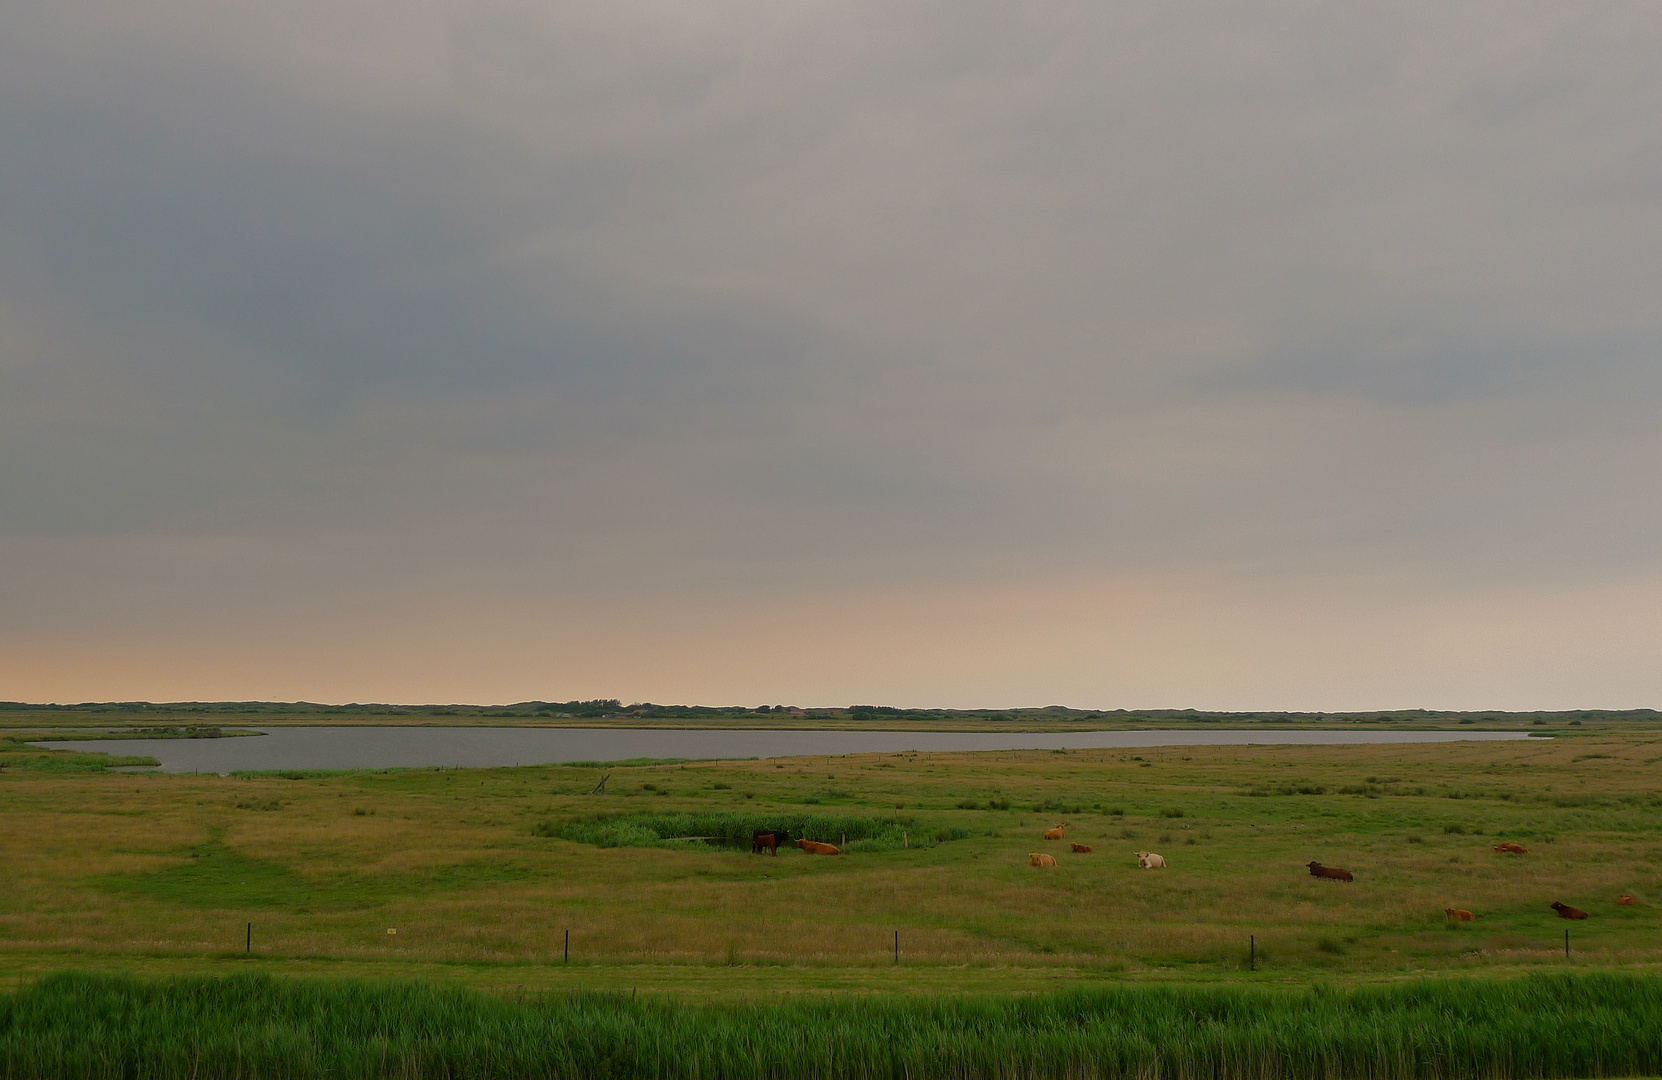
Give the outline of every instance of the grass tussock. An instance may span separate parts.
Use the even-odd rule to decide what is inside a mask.
[[[45,1079],[114,1076],[403,1078],[513,1076],[578,1077],[1053,1077],[1154,1078],[1249,1077],[1271,1080],[1363,1076],[1384,1080],[1633,1076],[1662,1072],[1662,979],[1623,975],[1537,976],[1514,981],[1438,981],[1364,988],[1348,992],[1116,987],[1041,995],[879,996],[694,1006],[614,994],[572,994],[519,1003],[431,983],[278,980],[262,975],[146,982],[119,977],[61,973],[0,1000],[0,1075]]]

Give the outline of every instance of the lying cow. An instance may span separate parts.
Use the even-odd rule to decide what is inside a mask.
[[[1075,842],[1071,844],[1071,850],[1076,853],[1092,853],[1093,850],[1091,846]]]
[[[1059,824],[1053,828],[1045,831],[1044,835],[1044,839],[1049,840],[1060,840],[1064,838],[1064,825]]]
[[[1498,853],[1527,854],[1527,849],[1520,844],[1509,841],[1505,841],[1495,846],[1494,851]]]
[[[839,854],[839,849],[832,844],[803,839],[799,839],[795,844],[803,851],[810,854],[833,855]]]
[[[1473,913],[1467,910],[1450,907],[1445,909],[1445,913],[1448,918],[1455,921],[1473,921],[1474,917]]]
[[[1325,878],[1350,882],[1354,881],[1354,877],[1350,871],[1344,869],[1325,866],[1314,860],[1307,864],[1312,877]]]
[[[1583,920],[1588,919],[1588,913],[1580,909],[1555,901],[1550,906],[1562,919]]]
[[[1624,894],[1616,898],[1615,903],[1622,906],[1631,906],[1635,904],[1635,897],[1630,894]]]
[[[1048,854],[1036,853],[1029,853],[1030,867],[1038,868],[1057,867],[1057,862],[1054,856]]]
[[[1137,854],[1139,867],[1144,869],[1161,868],[1166,868],[1166,861],[1161,855],[1140,850]]]

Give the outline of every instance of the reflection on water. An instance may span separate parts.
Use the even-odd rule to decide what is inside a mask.
[[[161,771],[226,773],[239,770],[330,769],[455,766],[486,767],[642,758],[750,758],[914,751],[927,752],[1228,745],[1334,745],[1527,739],[1525,732],[1261,730],[1184,730],[1090,731],[1055,733],[813,730],[622,729],[357,726],[266,728],[260,738],[143,740],[101,740],[41,743],[48,747],[117,754],[145,754],[161,760]]]

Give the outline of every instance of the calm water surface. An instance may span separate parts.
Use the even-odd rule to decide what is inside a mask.
[[[355,726],[268,728],[260,736],[212,739],[104,740],[41,743],[46,747],[152,756],[162,762],[161,771],[226,773],[237,770],[378,768],[451,766],[488,767],[639,758],[756,758],[912,751],[931,752],[1233,745],[1336,745],[1513,740],[1529,737],[1523,732],[1255,730],[1157,730],[1044,733],[806,730],[622,729]]]

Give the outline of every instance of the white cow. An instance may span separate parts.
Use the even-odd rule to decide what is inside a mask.
[[[1167,863],[1162,855],[1139,850],[1137,854],[1139,867],[1144,869],[1165,868]]]

